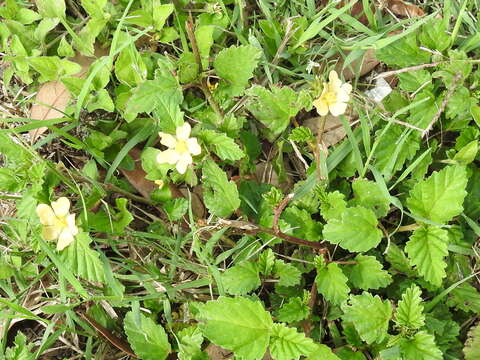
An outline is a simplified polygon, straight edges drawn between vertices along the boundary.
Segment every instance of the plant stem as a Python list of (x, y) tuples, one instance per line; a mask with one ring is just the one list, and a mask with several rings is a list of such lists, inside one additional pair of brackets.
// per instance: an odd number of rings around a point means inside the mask
[(259, 233), (265, 233), (279, 238), (288, 242), (309, 247), (316, 249), (321, 253), (327, 253), (327, 248), (320, 243), (312, 242), (289, 235), (284, 233), (280, 231), (276, 231), (273, 229), (263, 227), (246, 221), (230, 220), (220, 219), (218, 223), (221, 226), (227, 227), (231, 227), (242, 230), (249, 234), (255, 235)]
[(322, 174), (320, 159), (321, 159), (321, 154), (322, 140), (325, 128), (326, 120), (326, 116), (321, 116), (319, 119), (318, 124), (317, 141), (315, 151), (315, 156), (317, 164), (317, 174), (319, 181), (322, 181), (326, 179), (326, 178), (325, 174)]

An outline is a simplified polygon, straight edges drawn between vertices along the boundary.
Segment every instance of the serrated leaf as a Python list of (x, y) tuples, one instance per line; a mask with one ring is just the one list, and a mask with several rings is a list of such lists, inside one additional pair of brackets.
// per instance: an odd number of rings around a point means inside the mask
[(234, 86), (245, 87), (247, 84), (249, 79), (253, 77), (253, 72), (257, 65), (260, 56), (260, 52), (256, 47), (249, 45), (244, 46), (232, 46), (221, 51), (217, 55), (213, 63), (217, 75), (226, 80)]
[(240, 201), (237, 187), (235, 183), (231, 181), (228, 181), (226, 173), (214, 162), (211, 160), (207, 160), (203, 166), (202, 172), (204, 180), (204, 201), (206, 206), (212, 214), (223, 217), (229, 217), (240, 205)]
[(374, 182), (364, 179), (356, 179), (352, 184), (352, 189), (354, 193), (355, 197), (351, 202), (351, 205), (354, 206), (359, 205), (373, 210), (378, 218), (386, 216), (390, 207), (390, 201), (385, 196), (378, 185)]
[(450, 292), (449, 297), (447, 303), (448, 306), (455, 307), (466, 312), (472, 312), (476, 314), (480, 313), (480, 294), (478, 290), (473, 286), (467, 283), (462, 283), (456, 287)]
[(273, 271), (275, 277), (279, 277), (278, 285), (287, 287), (296, 285), (300, 283), (301, 276), (301, 272), (294, 266), (290, 264), (286, 263), (282, 260), (275, 260), (275, 263)]
[(315, 280), (317, 284), (317, 289), (319, 293), (323, 295), (326, 299), (336, 305), (340, 305), (343, 301), (347, 299), (350, 289), (347, 284), (348, 279), (340, 268), (337, 263), (329, 263), (328, 265), (321, 267), (317, 270), (317, 275)]
[(391, 243), (388, 248), (385, 258), (392, 266), (392, 268), (399, 272), (411, 277), (416, 275), (416, 272), (412, 268), (407, 257), (402, 249), (393, 243)]
[(382, 238), (382, 233), (377, 227), (378, 222), (375, 213), (371, 210), (357, 205), (357, 207), (347, 208), (343, 213), (341, 219), (330, 219), (323, 229), (323, 235), (326, 240), (333, 244), (337, 244), (344, 249), (354, 252), (362, 252), (367, 251), (377, 246), (380, 242)]
[(258, 265), (260, 273), (261, 273), (266, 276), (270, 275), (274, 266), (275, 262), (275, 256), (272, 249), (269, 248), (260, 253), (258, 260)]
[(189, 204), (188, 199), (184, 198), (178, 198), (167, 201), (163, 204), (163, 208), (167, 215), (170, 221), (176, 221), (180, 219), (184, 216), (188, 209)]
[(292, 130), (288, 138), (289, 140), (297, 142), (310, 142), (315, 140), (314, 136), (310, 128), (304, 127), (305, 126), (301, 126), (293, 129)]
[(396, 310), (396, 323), (401, 326), (411, 329), (418, 329), (422, 327), (425, 323), (425, 317), (423, 314), (423, 306), (422, 304), (423, 300), (421, 297), (421, 291), (419, 287), (415, 285), (411, 285), (402, 295), (402, 300), (398, 301), (398, 306)]
[(19, 331), (16, 335), (14, 341), (15, 346), (10, 347), (6, 349), (5, 356), (5, 360), (31, 360), (35, 359), (35, 357), (32, 349), (34, 345), (34, 342), (27, 341), (27, 337), (23, 333)]
[(44, 83), (42, 82), (58, 80), (62, 77), (73, 75), (79, 73), (82, 69), (80, 65), (74, 62), (65, 59), (61, 59), (57, 56), (39, 56), (37, 57), (31, 57), (27, 59), (29, 63), (40, 75), (39, 82)]
[(290, 123), (291, 119), (303, 108), (307, 107), (311, 104), (311, 100), (307, 93), (303, 91), (298, 93), (288, 87), (282, 87), (274, 86), (269, 90), (261, 86), (256, 85), (246, 91), (251, 101), (247, 104), (247, 108), (253, 115), (253, 116), (267, 128), (265, 132), (268, 139), (273, 140), (285, 130)]
[(329, 347), (323, 344), (316, 344), (317, 348), (307, 357), (307, 360), (342, 360), (337, 356), (335, 355)]
[(338, 191), (333, 191), (335, 192), (328, 193), (324, 195), (320, 196), (321, 205), (320, 206), (320, 211), (322, 216), (325, 220), (329, 221), (333, 219), (341, 219), (342, 214), (346, 210), (347, 206), (347, 202), (345, 200), (345, 195)]
[(306, 337), (305, 334), (297, 332), (295, 328), (288, 327), (284, 324), (280, 323), (275, 323), (272, 328), (269, 348), (270, 354), (274, 360), (295, 360), (299, 359), (301, 355), (307, 355), (314, 351), (317, 348), (312, 339)]
[(348, 322), (352, 322), (356, 329), (362, 339), (369, 344), (371, 344), (375, 342), (380, 343), (386, 338), (389, 324), (392, 314), (392, 308), (390, 303), (388, 300), (382, 301), (378, 295), (374, 296), (367, 292), (364, 292), (360, 295), (355, 296), (351, 295), (348, 303), (344, 303), (341, 308), (344, 312), (343, 319)]
[(373, 256), (369, 256), (358, 254), (355, 258), (356, 264), (350, 267), (348, 273), (349, 279), (354, 286), (364, 290), (377, 289), (388, 286), (392, 281), (390, 274), (384, 270), (382, 264)]
[(214, 148), (214, 152), (223, 160), (232, 160), (234, 161), (243, 158), (245, 154), (240, 147), (236, 144), (234, 140), (223, 133), (218, 132), (213, 130), (205, 130), (200, 133), (199, 137), (201, 138), (204, 143)]
[(181, 88), (173, 76), (160, 76), (153, 80), (149, 80), (145, 81), (135, 88), (126, 106), (126, 112), (135, 114), (142, 113), (149, 113), (153, 111), (159, 114), (159, 119), (168, 122), (168, 126), (162, 126), (163, 131), (174, 133), (177, 126), (181, 125), (183, 121), (179, 107), (183, 100), (183, 96)]
[(302, 298), (298, 297), (293, 297), (288, 300), (288, 302), (284, 303), (282, 307), (278, 311), (278, 315), (277, 317), (278, 321), (289, 323), (296, 322), (300, 321), (308, 317), (310, 313), (310, 309), (307, 304), (305, 304)]
[(430, 62), (430, 53), (420, 48), (417, 43), (416, 36), (414, 33), (406, 36), (375, 52), (375, 54), (378, 59), (388, 65), (395, 65), (401, 67), (406, 67)]
[(230, 298), (220, 297), (216, 300), (208, 302), (199, 308), (198, 320), (201, 321), (201, 328), (205, 337), (217, 345), (234, 352), (236, 356), (248, 359), (261, 359), (264, 355), (270, 340), (270, 335), (273, 324), (270, 314), (266, 311), (260, 302), (240, 297)]
[(164, 329), (161, 325), (157, 324), (151, 319), (140, 313), (138, 320), (132, 310), (126, 314), (124, 321), (124, 329), (130, 344), (135, 353), (144, 360), (161, 360), (166, 359), (171, 350), (167, 335)]
[(436, 286), (440, 286), (444, 277), (446, 276), (445, 270), (446, 264), (444, 258), (448, 253), (447, 247), (448, 241), (448, 232), (439, 228), (426, 226), (416, 229), (405, 246), (405, 251), (407, 252), (411, 265), (415, 266), (419, 274), (424, 277), (427, 281)]
[(434, 173), (427, 179), (416, 184), (410, 192), (410, 194), (406, 201), (408, 207), (413, 215), (428, 219), (439, 224), (446, 223), (454, 217), (460, 214), (463, 210), (463, 202), (466, 195), (467, 176), (466, 169), (460, 166), (448, 166), (440, 171)]
[(249, 261), (244, 261), (235, 265), (224, 272), (222, 276), (222, 282), (226, 292), (232, 295), (244, 295), (251, 291), (255, 290), (259, 287), (261, 283), (259, 275), (259, 270), (257, 264)]
[(100, 254), (96, 251), (90, 248), (89, 244), (92, 240), (87, 233), (80, 232), (72, 243), (61, 252), (60, 255), (64, 263), (76, 274), (85, 280), (104, 283), (105, 282), (103, 265), (99, 258)]
[(400, 343), (400, 347), (403, 355), (405, 359), (426, 360), (442, 360), (443, 358), (441, 351), (437, 347), (435, 343), (435, 339), (433, 335), (431, 335), (424, 331), (419, 331), (410, 339), (405, 339)]
[(480, 323), (476, 326), (471, 328), (468, 333), (468, 337), (464, 347), (463, 352), (465, 356), (465, 360), (476, 360), (480, 359)]

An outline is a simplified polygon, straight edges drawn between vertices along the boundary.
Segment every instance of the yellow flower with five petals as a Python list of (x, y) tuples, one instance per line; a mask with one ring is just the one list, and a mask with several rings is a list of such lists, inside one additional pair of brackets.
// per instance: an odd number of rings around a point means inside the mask
[(338, 116), (345, 113), (352, 89), (351, 85), (347, 83), (344, 83), (340, 80), (336, 71), (332, 70), (329, 74), (329, 82), (324, 84), (323, 90), (319, 98), (314, 101), (313, 104), (316, 108), (319, 115), (324, 116), (329, 112), (334, 116)]
[(176, 165), (176, 169), (180, 174), (184, 174), (186, 171), (188, 166), (193, 163), (192, 155), (199, 155), (201, 152), (201, 148), (196, 138), (190, 137), (191, 127), (189, 123), (186, 122), (176, 129), (176, 136), (162, 132), (158, 133), (161, 139), (161, 144), (167, 146), (168, 149), (159, 153), (156, 160), (160, 164), (167, 163), (171, 165)]
[(50, 206), (46, 204), (39, 204), (36, 209), (36, 212), (39, 217), (40, 221), (43, 226), (42, 231), (42, 235), (44, 239), (50, 241), (57, 240), (57, 250), (60, 251), (62, 250), (74, 241), (74, 237), (78, 234), (78, 229), (75, 223), (75, 214), (69, 214), (70, 204), (69, 198), (64, 197), (60, 197), (57, 201), (53, 201)]

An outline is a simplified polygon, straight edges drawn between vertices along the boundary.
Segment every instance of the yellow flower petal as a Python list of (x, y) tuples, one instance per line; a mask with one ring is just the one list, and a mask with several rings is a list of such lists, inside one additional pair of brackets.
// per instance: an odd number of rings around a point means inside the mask
[(201, 148), (196, 138), (191, 138), (186, 141), (188, 149), (189, 152), (193, 155), (199, 155), (201, 152)]
[(70, 208), (70, 203), (69, 199), (65, 197), (61, 197), (56, 201), (51, 202), (51, 206), (56, 216), (59, 218), (67, 216), (68, 213)]
[(62, 250), (66, 247), (71, 244), (74, 240), (74, 236), (70, 231), (70, 229), (66, 228), (59, 234), (56, 250), (60, 251)]
[(317, 110), (317, 111), (320, 116), (324, 116), (328, 114), (328, 105), (320, 96), (320, 98), (314, 101), (313, 104)]
[(53, 210), (49, 205), (45, 204), (39, 204), (36, 209), (36, 212), (39, 218), (42, 225), (54, 225), (56, 222), (56, 218), (55, 214)]
[(331, 105), (330, 105), (329, 109), (332, 115), (334, 116), (338, 116), (346, 112), (347, 104), (345, 103), (336, 103)]
[(189, 123), (187, 122), (186, 122), (181, 126), (177, 127), (176, 131), (176, 135), (177, 139), (185, 141), (189, 138), (191, 130), (191, 127)]
[(171, 165), (176, 164), (180, 156), (175, 150), (171, 149), (160, 152), (159, 154), (158, 154), (156, 159), (159, 164), (162, 164), (167, 163)]
[(169, 148), (175, 148), (177, 142), (174, 136), (170, 134), (160, 132), (159, 135), (161, 139), (160, 142), (163, 145), (168, 147)]
[(176, 167), (177, 171), (181, 174), (184, 174), (186, 171), (188, 167), (192, 162), (193, 161), (191, 156), (189, 155), (191, 154), (184, 154), (178, 161), (176, 165)]
[(45, 240), (50, 241), (56, 240), (58, 238), (61, 231), (60, 228), (59, 228), (55, 226), (44, 226), (42, 229), (42, 236)]
[(352, 85), (348, 83), (344, 83), (341, 87), (341, 89), (344, 93), (349, 94), (351, 93), (352, 89)]
[(73, 235), (77, 235), (78, 233), (78, 229), (75, 222), (75, 214), (69, 214), (66, 218), (66, 220), (68, 228)]

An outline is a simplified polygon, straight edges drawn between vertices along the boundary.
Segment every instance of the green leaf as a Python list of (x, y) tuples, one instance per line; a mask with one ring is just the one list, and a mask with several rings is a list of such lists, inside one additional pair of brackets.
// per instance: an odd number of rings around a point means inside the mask
[(170, 200), (164, 203), (163, 208), (165, 211), (170, 221), (176, 221), (182, 218), (186, 213), (188, 209), (189, 204), (188, 203), (188, 199), (184, 198), (175, 198), (177, 199)]
[(406, 67), (420, 64), (429, 63), (431, 56), (429, 52), (420, 49), (417, 43), (416, 37), (414, 33), (413, 33), (402, 38), (379, 50), (377, 50), (375, 54), (378, 59), (388, 65), (392, 65), (400, 67)]
[(410, 196), (406, 200), (408, 207), (413, 215), (425, 218), (439, 224), (446, 223), (454, 217), (460, 214), (463, 210), (463, 202), (466, 195), (467, 176), (466, 169), (461, 166), (448, 166), (440, 171), (434, 173), (427, 179), (416, 184), (410, 192)]
[(196, 326), (192, 326), (183, 329), (177, 333), (177, 335), (180, 341), (179, 346), (178, 358), (181, 360), (207, 360), (209, 359), (208, 355), (201, 350), (201, 346), (203, 342), (203, 336), (200, 329)]
[(203, 69), (209, 69), (209, 58), (211, 46), (213, 45), (213, 35), (215, 27), (211, 25), (202, 25), (197, 27), (195, 31), (195, 37), (197, 41), (198, 48), (200, 55)]
[(366, 208), (372, 209), (376, 214), (378, 218), (386, 216), (390, 207), (390, 203), (389, 199), (387, 199), (377, 183), (364, 179), (357, 179), (352, 183), (352, 187), (355, 197), (352, 201), (352, 206), (360, 205)]
[(328, 221), (335, 219), (341, 219), (342, 214), (343, 214), (347, 207), (347, 203), (345, 200), (345, 195), (338, 191), (327, 193), (320, 196), (321, 205), (320, 203), (320, 211), (323, 218)]
[(329, 347), (323, 344), (316, 344), (316, 348), (307, 358), (307, 360), (342, 360), (337, 356), (335, 355)]
[(212, 214), (222, 217), (229, 217), (240, 205), (240, 201), (237, 187), (235, 183), (231, 181), (228, 181), (226, 173), (212, 160), (207, 160), (203, 166), (202, 172), (204, 181), (204, 201), (206, 206)]
[(222, 283), (227, 293), (233, 295), (244, 295), (258, 288), (261, 283), (259, 275), (259, 270), (257, 264), (249, 261), (243, 261), (225, 271), (222, 276)]
[(445, 270), (446, 264), (444, 258), (448, 253), (447, 247), (448, 241), (448, 231), (439, 228), (428, 226), (422, 226), (414, 231), (405, 247), (405, 251), (407, 252), (411, 265), (415, 266), (419, 274), (424, 277), (427, 281), (436, 286), (440, 286), (444, 277), (446, 276)]
[(298, 93), (288, 87), (284, 87), (272, 86), (271, 91), (261, 86), (256, 85), (247, 90), (247, 94), (250, 98), (247, 108), (259, 122), (260, 122), (267, 128), (265, 131), (268, 139), (272, 141), (285, 130), (290, 123), (291, 119), (303, 108), (311, 106), (311, 99), (306, 91), (302, 91)]
[(469, 143), (460, 149), (455, 155), (453, 159), (455, 161), (459, 164), (462, 165), (467, 165), (474, 161), (478, 152), (479, 147), (478, 140), (474, 140)]
[(162, 30), (168, 17), (173, 13), (174, 9), (174, 5), (172, 4), (161, 4), (160, 0), (153, 0), (152, 9), (152, 20), (154, 28), (158, 31)]
[(315, 140), (315, 138), (310, 128), (304, 127), (305, 126), (301, 126), (293, 129), (288, 137), (289, 140), (297, 142), (311, 142)]
[(88, 15), (93, 18), (98, 17), (104, 18), (104, 12), (103, 10), (106, 4), (107, 4), (107, 0), (81, 0), (81, 4), (84, 9), (88, 14)]
[(289, 323), (296, 322), (306, 319), (310, 313), (310, 309), (303, 299), (299, 297), (288, 298), (288, 302), (284, 303), (278, 311), (277, 318), (278, 321)]
[(300, 283), (301, 277), (301, 272), (294, 266), (290, 264), (286, 263), (282, 260), (276, 259), (273, 271), (274, 276), (279, 278), (278, 285), (287, 287), (296, 285)]
[(435, 343), (435, 339), (433, 335), (431, 335), (424, 331), (419, 331), (410, 339), (405, 339), (400, 343), (400, 347), (403, 355), (405, 359), (426, 360), (442, 360), (443, 358), (441, 351), (437, 347)]
[(284, 324), (275, 323), (272, 328), (269, 348), (270, 354), (274, 360), (295, 360), (299, 359), (301, 355), (307, 355), (316, 350), (316, 346), (312, 339), (306, 337), (305, 334), (297, 332), (295, 328), (288, 327)]
[(203, 130), (199, 136), (205, 144), (214, 148), (214, 152), (223, 160), (232, 160), (234, 161), (243, 158), (245, 154), (240, 147), (236, 144), (234, 140), (223, 133), (218, 132), (213, 130)]
[(465, 356), (465, 360), (475, 360), (480, 359), (480, 323), (476, 326), (471, 328), (468, 333), (468, 337), (463, 350)]
[(399, 82), (399, 87), (406, 91), (412, 92), (416, 92), (421, 87), (422, 89), (426, 87), (431, 89), (432, 85), (432, 77), (430, 73), (426, 70), (415, 70), (417, 71), (406, 72), (398, 74)]
[(7, 360), (34, 360), (35, 358), (33, 351), (34, 343), (30, 341), (27, 341), (27, 337), (23, 333), (19, 331), (16, 335), (14, 341), (15, 346), (10, 347), (6, 349), (5, 355)]
[(230, 298), (220, 297), (216, 300), (208, 302), (199, 308), (198, 320), (202, 322), (200, 326), (204, 335), (215, 344), (221, 347), (234, 352), (236, 356), (247, 359), (261, 359), (264, 355), (270, 340), (270, 336), (273, 324), (270, 314), (266, 311), (260, 302), (240, 297)]
[(196, 61), (194, 54), (188, 51), (186, 51), (181, 54), (177, 63), (179, 80), (182, 83), (186, 83), (193, 82), (197, 77), (199, 73), (199, 67)]
[(83, 54), (88, 56), (92, 56), (95, 52), (94, 45), (96, 39), (102, 30), (104, 29), (108, 22), (108, 19), (100, 18), (91, 18), (78, 34), (78, 40), (74, 42), (75, 47)]
[(388, 272), (382, 269), (383, 267), (381, 263), (373, 256), (369, 256), (358, 254), (355, 258), (356, 264), (350, 267), (348, 273), (349, 279), (354, 286), (363, 290), (376, 289), (388, 286), (392, 282), (392, 278)]
[(467, 283), (462, 283), (456, 287), (450, 292), (448, 302), (447, 300), (447, 305), (451, 307), (455, 307), (466, 312), (480, 313), (480, 294), (478, 290), (473, 286)]
[(88, 281), (105, 283), (105, 281), (103, 265), (99, 258), (100, 254), (96, 251), (90, 248), (91, 239), (87, 233), (81, 232), (75, 237), (75, 240), (60, 253), (60, 257), (64, 264), (66, 264), (73, 273)]
[(341, 219), (330, 219), (323, 229), (323, 235), (325, 239), (331, 243), (336, 244), (343, 248), (352, 252), (365, 252), (377, 246), (380, 242), (382, 238), (382, 233), (377, 227), (378, 223), (374, 211), (360, 206), (348, 208), (343, 212)]
[[(141, 90), (137, 90), (137, 92), (141, 91), (148, 92), (155, 87), (161, 87), (165, 91), (170, 91), (177, 86), (176, 82), (169, 80), (161, 83), (161, 79), (146, 84), (142, 83), (145, 79), (147, 75), (147, 68), (140, 55), (133, 43), (132, 44), (123, 49), (119, 54), (115, 62), (115, 75), (121, 83), (131, 87), (141, 84), (145, 86)], [(121, 37), (124, 42), (132, 41), (132, 36), (122, 33)], [(143, 112), (143, 111), (130, 110), (137, 112)], [(138, 106), (142, 107), (143, 103)], [(152, 109), (146, 112), (150, 112), (153, 108)]]
[(450, 46), (450, 42), (451, 38), (447, 32), (447, 26), (448, 22), (443, 19), (437, 18), (433, 18), (423, 25), (421, 31), (419, 35), (419, 40), (421, 45), (428, 48), (432, 50), (436, 50), (440, 52), (444, 51)]
[(351, 295), (348, 303), (344, 303), (341, 308), (344, 312), (343, 319), (348, 322), (352, 322), (355, 328), (359, 334), (362, 340), (370, 344), (375, 342), (380, 343), (387, 337), (388, 326), (392, 315), (392, 308), (390, 302), (387, 300), (383, 302), (378, 295), (374, 296), (367, 292), (364, 292), (360, 295), (355, 296)]
[(65, 18), (65, 14), (66, 8), (64, 0), (35, 0), (36, 5), (38, 10), (40, 14), (43, 18)]
[(260, 56), (260, 52), (256, 47), (249, 45), (243, 46), (232, 46), (221, 51), (217, 55), (214, 61), (214, 67), (217, 75), (226, 80), (232, 85), (244, 88), (248, 84), (248, 80), (253, 77), (253, 72), (257, 65)]
[(65, 59), (61, 59), (56, 56), (43, 56), (41, 57), (32, 57), (28, 59), (29, 64), (40, 74), (39, 82), (53, 81), (58, 79), (63, 76), (67, 76), (75, 74), (81, 71), (81, 66), (75, 63)]
[(393, 269), (401, 273), (411, 277), (415, 276), (416, 272), (412, 268), (407, 257), (402, 249), (393, 243), (391, 243), (388, 248), (388, 250), (384, 258), (391, 264)]
[(317, 275), (315, 281), (317, 284), (317, 291), (324, 296), (327, 300), (336, 305), (340, 305), (343, 301), (347, 299), (350, 289), (347, 284), (348, 279), (340, 268), (337, 263), (329, 263), (328, 265), (320, 267), (317, 271)]
[(135, 353), (144, 360), (161, 360), (166, 359), (171, 350), (167, 335), (164, 329), (161, 325), (157, 324), (150, 318), (140, 313), (138, 317), (136, 315), (133, 311), (129, 311), (126, 315), (124, 321), (124, 329), (130, 344)]
[(259, 270), (263, 275), (268, 276), (270, 275), (273, 269), (275, 262), (275, 256), (272, 249), (268, 248), (261, 253), (260, 254), (257, 261)]
[[(417, 135), (406, 130), (405, 127), (395, 124), (393, 124), (380, 139), (375, 154), (375, 167), (381, 172), (384, 177), (388, 180), (398, 171), (403, 168), (406, 161), (412, 159), (415, 155), (420, 147), (420, 141)], [(377, 139), (384, 129), (381, 129), (376, 132)]]
[(147, 80), (134, 89), (126, 108), (126, 113), (149, 113), (155, 110), (159, 117), (160, 123), (167, 122), (167, 125), (162, 125), (162, 131), (175, 133), (176, 127), (183, 123), (183, 116), (178, 106), (183, 102), (183, 96), (181, 88), (173, 76), (160, 76), (154, 80)]
[(419, 287), (414, 284), (406, 290), (402, 295), (402, 300), (398, 301), (398, 306), (396, 310), (396, 323), (400, 326), (405, 327), (411, 329), (420, 329), (425, 323), (425, 317), (423, 314), (423, 306), (422, 304), (423, 300), (421, 297), (421, 291)]
[(71, 57), (75, 56), (75, 52), (72, 47), (68, 42), (65, 37), (62, 37), (62, 38), (57, 49), (57, 54), (62, 57)]

